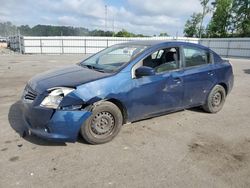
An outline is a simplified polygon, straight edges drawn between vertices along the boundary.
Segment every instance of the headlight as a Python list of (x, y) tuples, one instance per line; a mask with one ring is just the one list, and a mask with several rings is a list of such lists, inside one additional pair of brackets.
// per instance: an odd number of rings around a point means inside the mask
[(57, 109), (63, 98), (64, 97), (74, 90), (76, 90), (72, 88), (60, 87), (55, 87), (57, 88), (52, 88), (48, 90), (49, 94), (48, 96), (44, 98), (45, 99), (41, 102), (40, 106), (44, 107), (49, 108)]

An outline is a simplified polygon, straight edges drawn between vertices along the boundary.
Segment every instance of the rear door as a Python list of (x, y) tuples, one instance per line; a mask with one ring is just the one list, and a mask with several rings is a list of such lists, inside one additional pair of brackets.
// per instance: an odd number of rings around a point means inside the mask
[(216, 82), (216, 75), (214, 69), (214, 65), (211, 56), (210, 52), (207, 50), (202, 48), (190, 46), (184, 46), (182, 49), (184, 65), (184, 72), (183, 76), (184, 88), (184, 99), (183, 103), (185, 107), (197, 106), (203, 104), (205, 104), (204, 103), (209, 92), (215, 84)]

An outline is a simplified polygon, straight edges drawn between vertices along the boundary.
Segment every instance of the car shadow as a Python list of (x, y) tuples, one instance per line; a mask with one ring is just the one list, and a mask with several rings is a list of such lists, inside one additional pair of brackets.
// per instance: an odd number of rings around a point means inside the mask
[(93, 145), (85, 141), (81, 135), (80, 136), (80, 132), (77, 139), (78, 144), (79, 143), (89, 145)]
[(242, 70), (245, 72), (243, 73), (250, 74), (250, 69), (249, 69)]
[(48, 146), (66, 146), (66, 143), (62, 142), (55, 142), (44, 140), (34, 135), (27, 135), (27, 130), (25, 126), (25, 123), (22, 117), (21, 108), (21, 101), (18, 101), (16, 102), (10, 106), (9, 112), (8, 115), (8, 119), (9, 123), (13, 130), (14, 130), (22, 137), (27, 141), (37, 145)]
[(186, 110), (200, 113), (208, 113), (206, 112), (200, 107), (194, 107), (192, 108), (186, 109)]

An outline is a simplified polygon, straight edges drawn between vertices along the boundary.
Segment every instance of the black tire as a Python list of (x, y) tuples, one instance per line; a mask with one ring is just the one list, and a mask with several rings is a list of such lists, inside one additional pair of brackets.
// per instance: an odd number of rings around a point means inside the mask
[(122, 126), (123, 118), (122, 114), (119, 108), (114, 104), (110, 102), (106, 101), (105, 101), (93, 105), (92, 111), (92, 115), (85, 122), (81, 127), (81, 133), (83, 137), (88, 143), (93, 144), (102, 144), (111, 141), (119, 132)]
[(219, 112), (222, 108), (225, 102), (226, 96), (226, 92), (223, 86), (219, 85), (216, 85), (211, 91), (209, 94), (205, 104), (202, 106), (205, 111), (211, 113), (215, 113)]

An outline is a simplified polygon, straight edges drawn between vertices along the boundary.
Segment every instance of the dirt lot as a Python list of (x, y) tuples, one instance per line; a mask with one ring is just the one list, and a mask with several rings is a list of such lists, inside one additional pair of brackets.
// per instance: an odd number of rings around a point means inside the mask
[(0, 103), (0, 187), (134, 187), (250, 187), (250, 64), (250, 60), (231, 60), (234, 68), (235, 78), (235, 85), (232, 92), (228, 97), (222, 112), (214, 115), (205, 113), (197, 109), (187, 110), (152, 119), (142, 121), (124, 126), (121, 132), (112, 142), (102, 145), (88, 145), (81, 139), (76, 143), (59, 144), (47, 142), (35, 137), (22, 138), (14, 131), (21, 125), (18, 101), (27, 80), (37, 73), (53, 68), (78, 62), (83, 57), (70, 55), (57, 56), (25, 55), (5, 55), (0, 57), (0, 84), (1, 88)]

